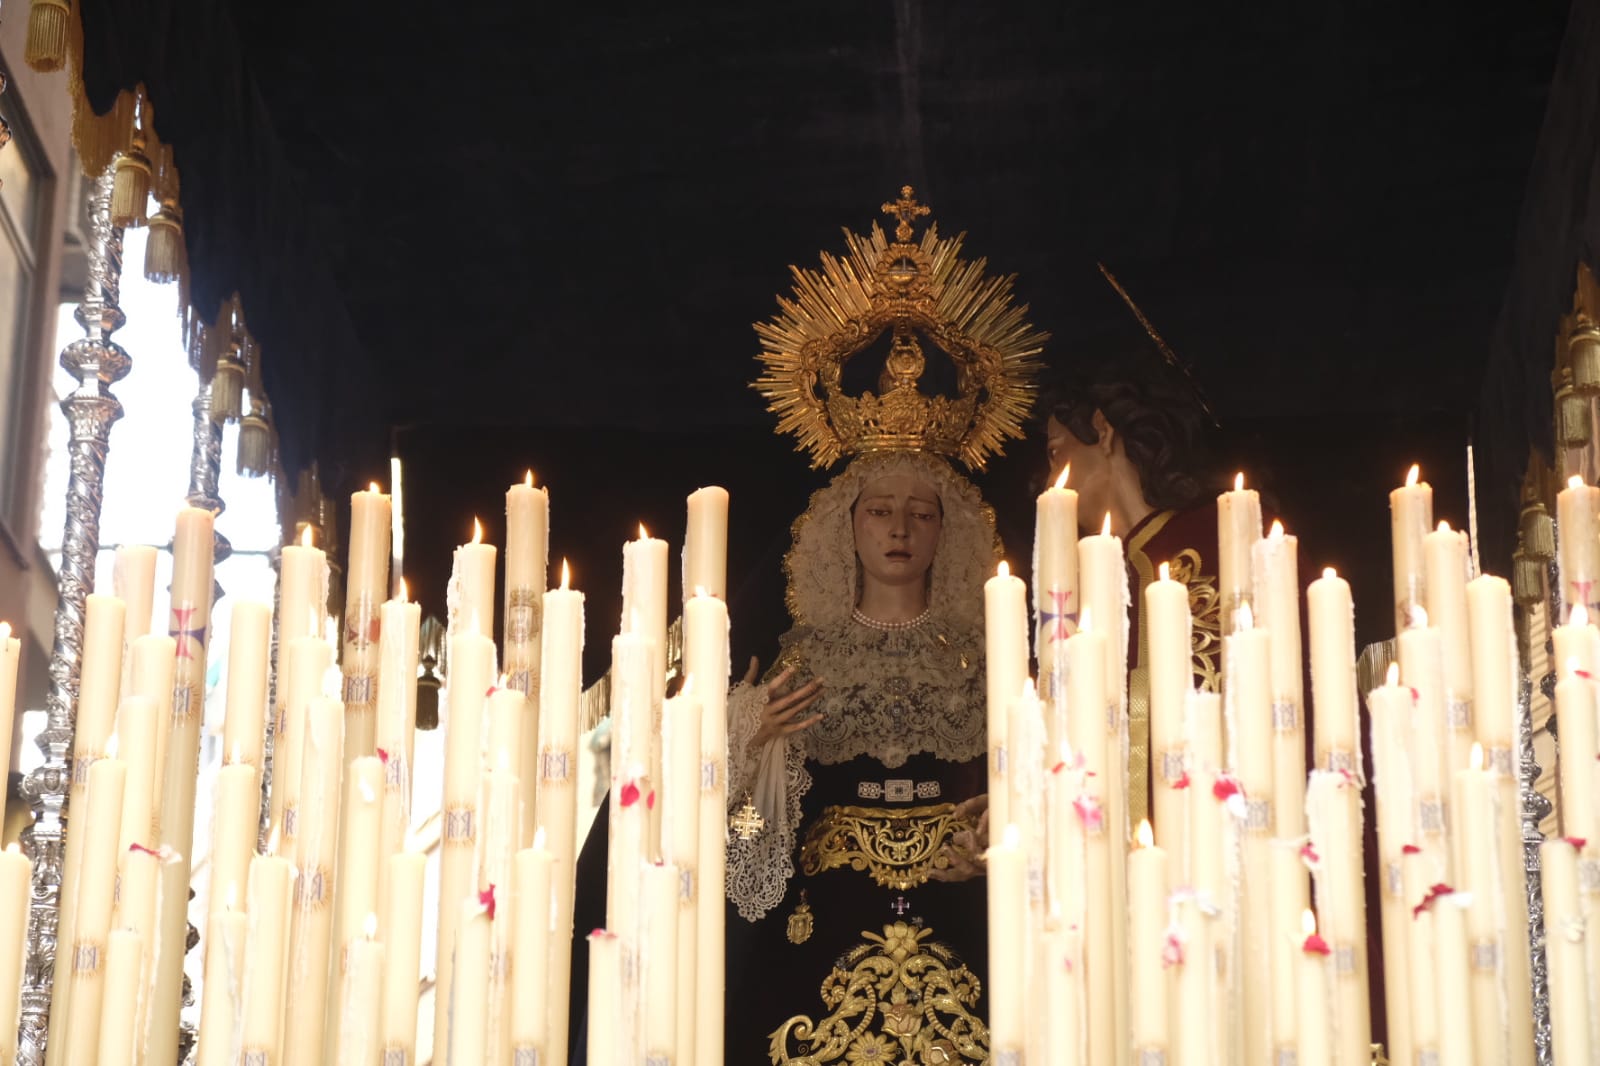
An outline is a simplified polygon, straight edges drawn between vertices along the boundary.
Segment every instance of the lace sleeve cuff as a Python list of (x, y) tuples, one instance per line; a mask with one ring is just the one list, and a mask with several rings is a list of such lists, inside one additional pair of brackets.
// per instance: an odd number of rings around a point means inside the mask
[(729, 838), (727, 854), (727, 894), (743, 919), (757, 921), (781, 902), (794, 869), (795, 832), (800, 819), (800, 800), (810, 788), (811, 777), (804, 767), (803, 747), (781, 737), (752, 752), (750, 743), (756, 732), (765, 701), (763, 689), (741, 683), (730, 692), (728, 700), (729, 726), (729, 803), (732, 808), (749, 796), (765, 821), (763, 828), (747, 840), (736, 835)]

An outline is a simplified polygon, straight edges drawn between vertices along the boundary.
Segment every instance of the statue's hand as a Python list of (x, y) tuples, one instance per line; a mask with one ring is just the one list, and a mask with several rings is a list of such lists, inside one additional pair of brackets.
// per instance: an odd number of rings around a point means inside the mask
[[(764, 686), (766, 705), (762, 712), (760, 727), (751, 742), (752, 747), (759, 747), (776, 739), (797, 733), (813, 725), (824, 717), (821, 713), (800, 717), (820, 697), (823, 685), (822, 680), (817, 678), (797, 687), (792, 686), (794, 671), (792, 667), (783, 671)], [(744, 680), (753, 685), (758, 675), (758, 663), (753, 658)]]
[(930, 879), (949, 882), (967, 881), (984, 875), (986, 868), (984, 853), (987, 849), (989, 833), (987, 794), (981, 794), (964, 801), (955, 807), (955, 816), (973, 827), (957, 831), (942, 851), (949, 865), (930, 871)]

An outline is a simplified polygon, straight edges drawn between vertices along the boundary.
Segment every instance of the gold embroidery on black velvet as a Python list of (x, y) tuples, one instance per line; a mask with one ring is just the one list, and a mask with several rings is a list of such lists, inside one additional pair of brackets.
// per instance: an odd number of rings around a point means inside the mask
[(902, 892), (926, 882), (933, 871), (951, 866), (949, 846), (957, 833), (974, 829), (970, 821), (957, 815), (955, 805), (947, 803), (929, 806), (904, 808), (827, 807), (808, 833), (801, 851), (801, 869), (808, 877), (839, 866), (866, 872), (877, 885)]
[(1197, 549), (1189, 548), (1179, 552), (1170, 564), (1170, 577), (1187, 585), (1192, 623), (1192, 643), (1193, 669), (1198, 687), (1208, 691), (1219, 691), (1219, 658), (1221, 646), (1221, 600), (1215, 576), (1202, 574), (1203, 560)]

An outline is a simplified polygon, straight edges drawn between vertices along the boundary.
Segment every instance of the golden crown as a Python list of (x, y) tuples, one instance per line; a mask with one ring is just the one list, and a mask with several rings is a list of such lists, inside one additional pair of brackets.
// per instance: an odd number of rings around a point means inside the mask
[[(959, 257), (964, 235), (942, 240), (931, 223), (915, 242), (912, 221), (930, 213), (906, 185), (897, 201), (883, 204), (883, 212), (898, 219), (892, 242), (876, 222), (865, 237), (845, 230), (848, 254), (842, 259), (821, 252), (821, 271), (790, 267), (795, 280), (791, 296), (778, 296), (779, 312), (772, 320), (754, 325), (762, 343), (763, 374), (753, 383), (778, 418), (778, 432), (793, 433), (816, 467), (828, 466), (842, 456), (889, 450), (924, 450), (961, 460), (967, 467), (980, 470), (1006, 439), (1021, 439), (1023, 421), (1032, 402), (1045, 334), (1026, 322), (1027, 306), (1012, 304), (1013, 276), (987, 276), (985, 259), (968, 262)], [(842, 387), (843, 366), (887, 334), (891, 337), (877, 393), (847, 394)], [(929, 395), (919, 387), (926, 365), (922, 343), (929, 340), (956, 368), (956, 395)]]

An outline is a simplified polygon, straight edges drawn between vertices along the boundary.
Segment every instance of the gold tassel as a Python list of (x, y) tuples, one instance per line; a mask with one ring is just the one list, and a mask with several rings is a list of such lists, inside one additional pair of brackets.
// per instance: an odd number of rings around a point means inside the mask
[(1544, 579), (1546, 572), (1546, 564), (1519, 550), (1513, 554), (1512, 581), (1514, 602), (1526, 608), (1542, 602), (1545, 597)]
[(181, 212), (176, 205), (163, 204), (150, 219), (144, 270), (147, 279), (156, 283), (170, 283), (183, 275), (186, 258)]
[(112, 224), (119, 227), (134, 227), (144, 225), (147, 220), (147, 206), (150, 189), (151, 166), (148, 158), (136, 146), (117, 159), (113, 183), (111, 208)]
[(1542, 502), (1535, 501), (1525, 506), (1519, 518), (1519, 531), (1522, 542), (1522, 551), (1531, 559), (1542, 562), (1547, 562), (1555, 557), (1554, 523)]
[(72, 13), (68, 0), (33, 0), (30, 10), (24, 54), (24, 60), (31, 69), (42, 73), (61, 71), (66, 63)]
[(1588, 397), (1580, 394), (1569, 385), (1555, 394), (1555, 436), (1558, 443), (1566, 447), (1582, 447), (1588, 443), (1592, 433), (1592, 422)]
[(238, 420), (241, 414), (244, 376), (242, 366), (230, 357), (225, 357), (218, 362), (211, 384), (211, 412), (214, 419), (230, 422)]
[(270, 428), (265, 419), (254, 413), (241, 418), (237, 457), (237, 468), (239, 475), (247, 477), (264, 477), (271, 469), (272, 451), (272, 437)]
[(1600, 328), (1583, 316), (1579, 316), (1577, 327), (1571, 333), (1568, 346), (1574, 387), (1584, 392), (1600, 391)]

